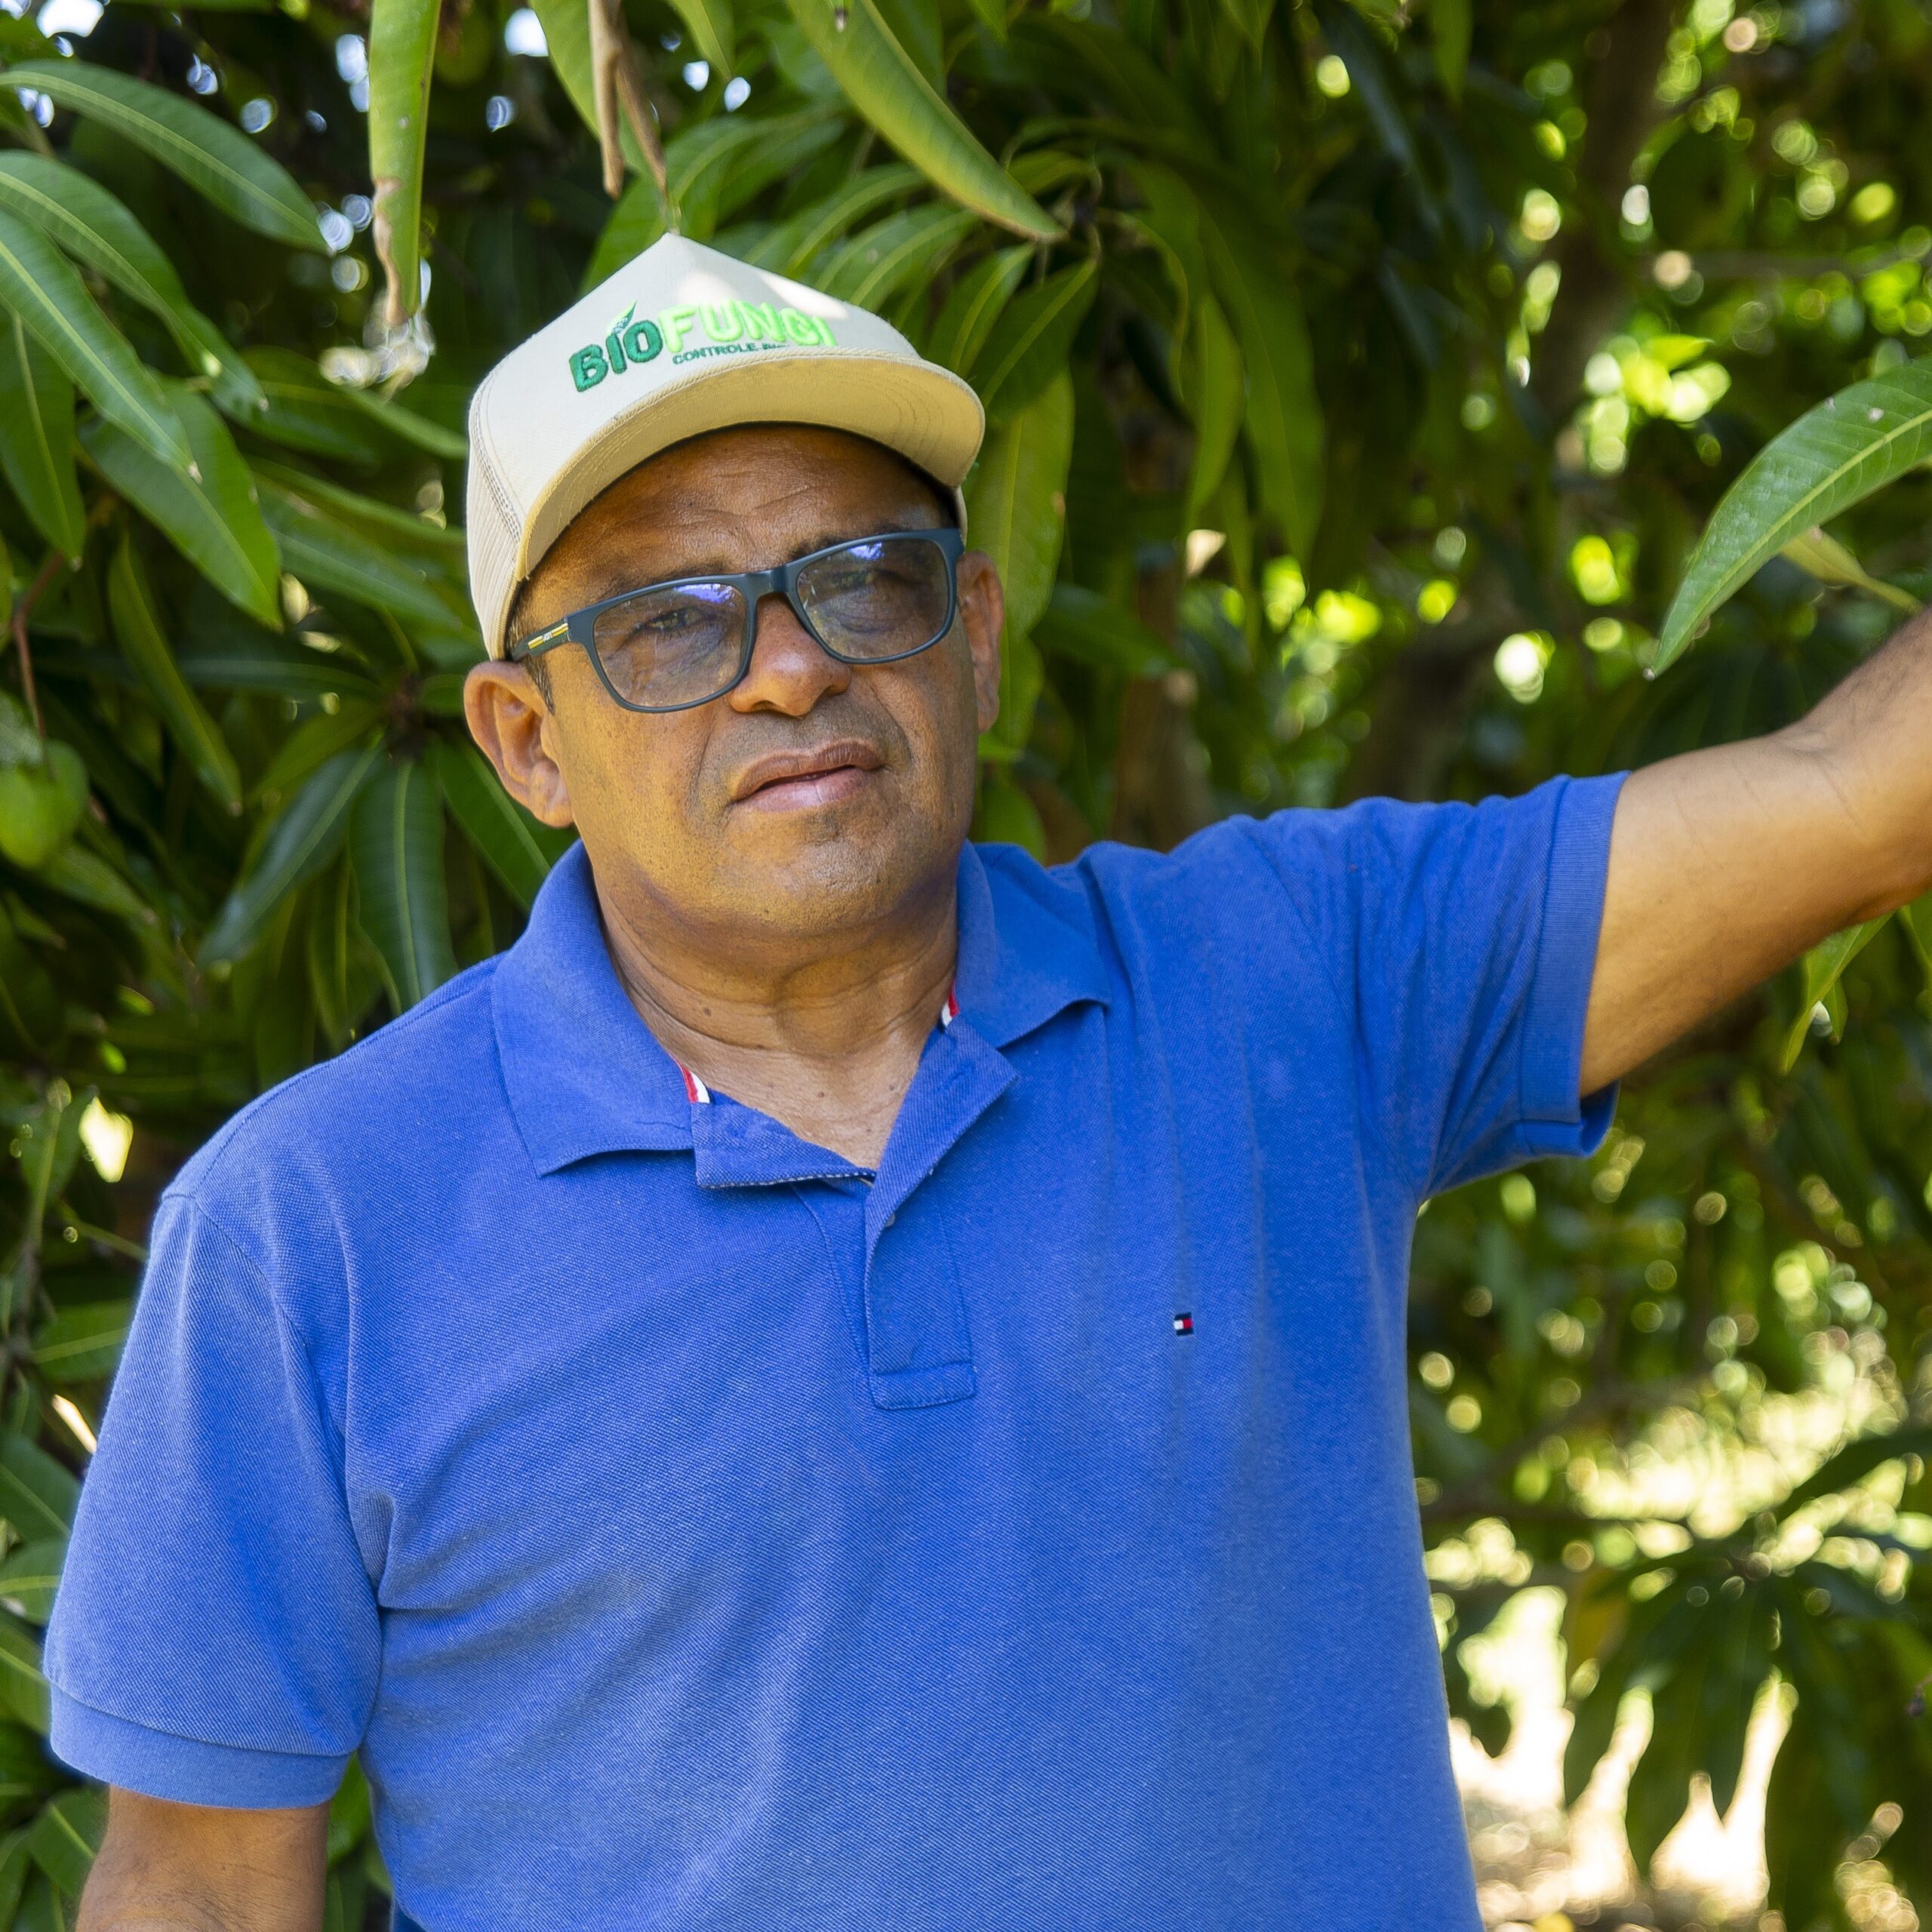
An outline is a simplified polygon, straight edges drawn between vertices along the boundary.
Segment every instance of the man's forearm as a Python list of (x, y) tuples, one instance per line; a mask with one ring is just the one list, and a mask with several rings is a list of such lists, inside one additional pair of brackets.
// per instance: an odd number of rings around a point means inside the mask
[(263, 1810), (178, 1804), (115, 1789), (110, 1794), (109, 1826), (80, 1902), (75, 1932), (321, 1932), (324, 1920), (328, 1807)]
[(1844, 890), (1854, 903), (1839, 925), (1897, 909), (1932, 887), (1932, 611), (1915, 618), (1802, 719), (1779, 735), (1801, 755), (1815, 761), (1832, 794), (1847, 869)]
[(1617, 1077), (1834, 931), (1903, 906), (1932, 886), (1932, 614), (1915, 620), (1800, 722), (1770, 737), (1672, 758), (1632, 775), (1621, 794), (1613, 835), (1602, 931), (1586, 1032), (1582, 1084), (1587, 1093)]

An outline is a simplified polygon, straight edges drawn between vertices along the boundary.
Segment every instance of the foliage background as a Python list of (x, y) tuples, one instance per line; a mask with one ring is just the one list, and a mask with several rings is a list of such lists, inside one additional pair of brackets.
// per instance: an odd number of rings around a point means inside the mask
[[(1426, 2), (1413, 19), (1379, 0), (623, 0), (684, 230), (881, 309), (982, 388), (995, 426), (969, 495), (1011, 587), (1004, 715), (988, 740), (980, 829), (1061, 858), (1101, 835), (1166, 845), (1217, 815), (1360, 796), (1474, 797), (1776, 727), (1871, 649), (1932, 577), (1921, 472), (1838, 525), (1851, 550), (1768, 564), (1667, 675), (1644, 675), (1690, 543), (1725, 486), (1774, 430), (1849, 381), (1912, 358), (1932, 325), (1931, 19), (1907, 0)], [(555, 844), (503, 799), (460, 733), (460, 674), (478, 651), (462, 577), (463, 407), (488, 363), (662, 229), (668, 209), (629, 133), (630, 183), (614, 205), (589, 130), (589, 29), (574, 3), (506, 16), (495, 0), (257, 0), (192, 9), (59, 0), (0, 25), (0, 528), (11, 644), (0, 681), (0, 1313), (1, 1924), (66, 1924), (100, 1826), (98, 1799), (46, 1760), (37, 1641), (160, 1186), (226, 1112), (512, 938)], [(1641, 1866), (1704, 1778), (1726, 1803), (1758, 1700), (1790, 1715), (1768, 1795), (1770, 1903), (1789, 1927), (1910, 1925), (1932, 1909), (1932, 1017), (1917, 928), (1883, 931), (1818, 1007), (1792, 974), (1630, 1081), (1604, 1152), (1433, 1202), (1417, 1231), (1413, 1388), (1419, 1484), (1453, 1707), (1495, 1746), (1511, 1713), (1476, 1700), (1464, 1649), (1524, 1589), (1563, 1592), (1578, 1790), (1632, 1698), (1655, 1709), (1627, 1815)], [(329, 1923), (380, 1922), (382, 1880), (355, 1780), (337, 1802)]]

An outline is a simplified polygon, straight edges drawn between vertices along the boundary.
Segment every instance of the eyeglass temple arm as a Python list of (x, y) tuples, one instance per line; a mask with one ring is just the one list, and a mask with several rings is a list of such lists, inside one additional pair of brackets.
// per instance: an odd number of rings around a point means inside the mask
[(565, 619), (527, 638), (514, 641), (506, 647), (505, 657), (511, 661), (520, 661), (556, 648), (569, 640), (569, 619)]

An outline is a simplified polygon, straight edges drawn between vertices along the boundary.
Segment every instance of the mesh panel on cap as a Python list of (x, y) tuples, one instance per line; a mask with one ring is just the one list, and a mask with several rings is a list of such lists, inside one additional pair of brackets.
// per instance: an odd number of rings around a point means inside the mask
[(486, 403), (494, 378), (489, 378), (478, 389), (469, 412), (470, 451), (466, 498), (466, 515), (472, 595), (489, 655), (501, 657), (504, 642), (502, 632), (518, 580), (518, 552), (522, 518), (495, 457)]

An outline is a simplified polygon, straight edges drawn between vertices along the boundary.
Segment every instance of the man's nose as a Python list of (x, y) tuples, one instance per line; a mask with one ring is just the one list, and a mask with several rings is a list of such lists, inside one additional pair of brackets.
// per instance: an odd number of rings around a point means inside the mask
[(761, 599), (753, 615), (755, 628), (752, 661), (743, 680), (728, 694), (728, 702), (740, 712), (774, 711), (795, 717), (805, 715), (825, 696), (844, 691), (851, 684), (853, 669), (826, 653), (804, 628), (785, 598), (774, 592)]

